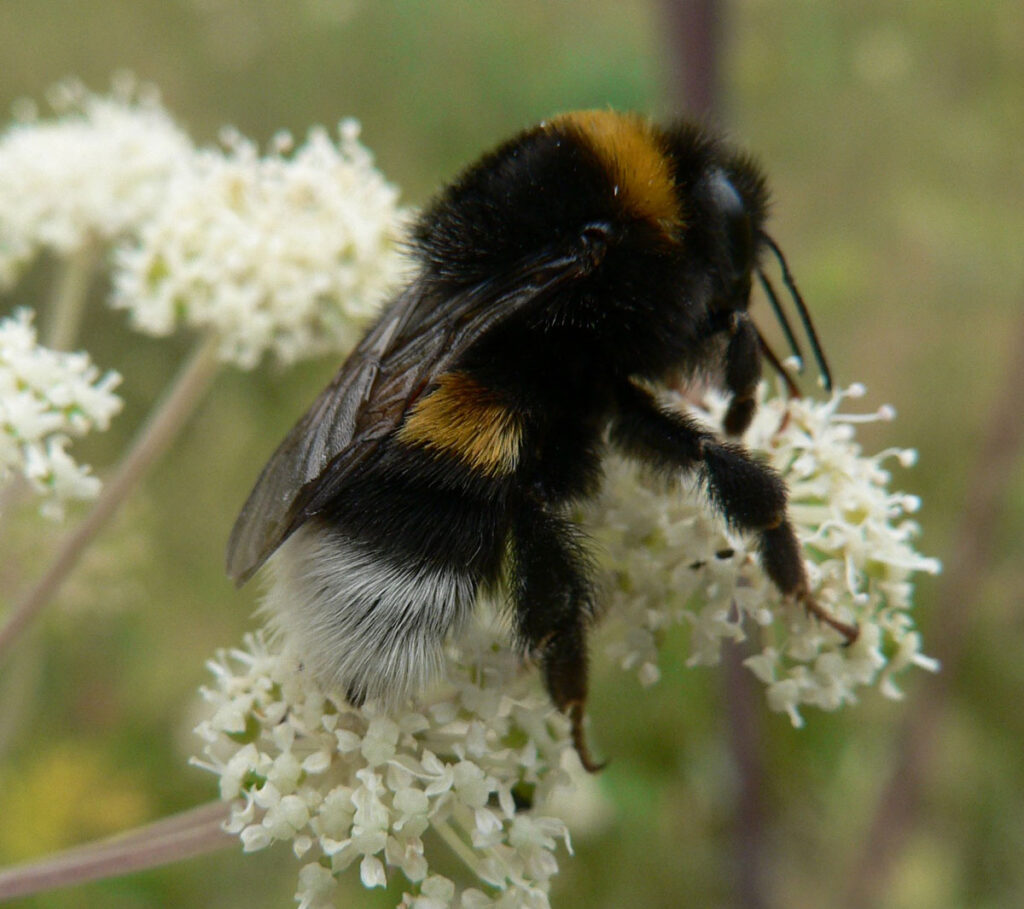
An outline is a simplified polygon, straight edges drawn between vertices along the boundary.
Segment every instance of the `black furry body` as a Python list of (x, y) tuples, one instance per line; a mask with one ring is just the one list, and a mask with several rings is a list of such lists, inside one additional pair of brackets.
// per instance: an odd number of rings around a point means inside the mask
[(284, 542), (272, 606), (314, 670), (357, 702), (369, 697), (395, 701), (414, 691), (435, 673), (443, 641), (467, 619), (478, 591), (506, 583), (513, 629), (521, 646), (540, 661), (553, 702), (571, 714), (585, 764), (579, 728), (586, 695), (586, 632), (595, 611), (592, 576), (582, 535), (567, 516), (571, 505), (595, 493), (608, 445), (661, 470), (698, 473), (711, 500), (735, 528), (758, 534), (764, 567), (779, 588), (821, 613), (809, 598), (799, 545), (786, 518), (786, 488), (774, 472), (681, 414), (659, 408), (648, 387), (712, 374), (733, 395), (725, 429), (740, 433), (752, 419), (763, 344), (747, 313), (752, 275), (757, 271), (767, 202), (763, 179), (754, 164), (688, 125), (662, 131), (639, 118), (585, 111), (562, 117), (521, 134), (472, 166), (424, 212), (414, 232), (418, 275), (384, 312), (336, 377), (271, 459), (236, 524), (229, 549), (229, 573), (243, 582)]

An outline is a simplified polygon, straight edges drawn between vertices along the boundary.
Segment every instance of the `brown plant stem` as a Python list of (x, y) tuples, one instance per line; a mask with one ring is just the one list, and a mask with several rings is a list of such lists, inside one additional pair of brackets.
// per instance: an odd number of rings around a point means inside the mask
[(1010, 358), (985, 427), (970, 476), (967, 493), (946, 566), (945, 578), (929, 620), (929, 650), (941, 661), (942, 670), (907, 707), (905, 728), (896, 748), (894, 770), (882, 790), (862, 848), (846, 884), (843, 906), (853, 909), (878, 905), (878, 894), (886, 888), (901, 851), (915, 825), (923, 787), (936, 748), (942, 717), (969, 635), (969, 627), (979, 612), (970, 603), (978, 596), (993, 555), (996, 529), (1024, 446), (1024, 421), (1020, 417), (1021, 391), (1024, 386), (1024, 318), (1010, 344)]
[(720, 89), (719, 59), (723, 27), (723, 4), (717, 0), (663, 0), (661, 21), (669, 48), (670, 92), (677, 109), (697, 118), (709, 118), (719, 113)]
[(736, 869), (735, 906), (745, 909), (764, 909), (768, 904), (765, 882), (765, 808), (761, 793), (764, 785), (763, 746), (760, 718), (760, 705), (755, 697), (752, 676), (743, 664), (744, 652), (739, 646), (730, 646), (723, 649), (722, 657), (729, 738), (728, 742), (737, 773), (736, 794), (732, 820), (732, 839)]
[(197, 807), (116, 837), (68, 850), (37, 861), (0, 871), (0, 902), (40, 892), (160, 866), (223, 848), (238, 842), (237, 837), (223, 831), (222, 826), (228, 815), (228, 805), (218, 801)]
[(87, 515), (63, 540), (54, 559), (46, 572), (15, 606), (0, 631), (0, 657), (53, 596), (74, 568), (85, 549), (108, 522), (151, 465), (166, 449), (177, 435), (207, 389), (217, 369), (216, 339), (211, 336), (200, 342), (142, 428), (112, 477), (105, 482), (99, 496)]
[[(765, 848), (766, 810), (761, 794), (764, 782), (763, 753), (759, 715), (750, 673), (743, 665), (743, 651), (737, 646), (723, 648), (724, 698), (729, 747), (736, 770), (736, 795), (731, 818), (730, 842), (736, 863), (735, 905), (744, 909), (764, 909), (768, 904), (765, 879)], [(700, 118), (711, 120), (721, 113), (721, 89), (720, 66), (724, 32), (724, 4), (716, 0), (663, 0), (661, 19), (667, 43), (672, 95), (678, 108)]]

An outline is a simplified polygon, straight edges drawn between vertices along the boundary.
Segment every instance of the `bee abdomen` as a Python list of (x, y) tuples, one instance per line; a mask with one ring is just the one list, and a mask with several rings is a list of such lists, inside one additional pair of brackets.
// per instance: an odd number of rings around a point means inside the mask
[(374, 549), (316, 518), (301, 527), (281, 548), (272, 562), (276, 579), (263, 606), (273, 624), (285, 634), (306, 669), (328, 690), (347, 694), (352, 701), (376, 700), (388, 705), (397, 704), (435, 680), (442, 664), (442, 648), (447, 635), (460, 632), (475, 602), (477, 583), (470, 573), (454, 565), (416, 564)]

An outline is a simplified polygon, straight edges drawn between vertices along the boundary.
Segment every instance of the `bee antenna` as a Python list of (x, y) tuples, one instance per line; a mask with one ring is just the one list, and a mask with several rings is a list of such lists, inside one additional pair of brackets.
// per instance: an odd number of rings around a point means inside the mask
[[(803, 355), (796, 339), (790, 323), (783, 309), (773, 286), (762, 270), (758, 268), (756, 273), (762, 288), (770, 303), (777, 319), (782, 328), (792, 354), (800, 361), (799, 372), (803, 372)], [(762, 347), (764, 343), (762, 338)]]
[(778, 374), (786, 385), (787, 393), (791, 398), (800, 398), (801, 394), (794, 380), (778, 357), (765, 340), (758, 330), (757, 334), (760, 347), (762, 353), (772, 367)]
[(783, 282), (790, 293), (796, 306), (802, 323), (811, 345), (814, 356), (820, 372), (824, 388), (830, 392), (832, 388), (832, 379), (830, 371), (819, 342), (818, 337), (808, 310), (797, 288), (782, 251), (771, 237), (762, 231), (759, 236), (769, 247), (779, 263), (782, 271)]

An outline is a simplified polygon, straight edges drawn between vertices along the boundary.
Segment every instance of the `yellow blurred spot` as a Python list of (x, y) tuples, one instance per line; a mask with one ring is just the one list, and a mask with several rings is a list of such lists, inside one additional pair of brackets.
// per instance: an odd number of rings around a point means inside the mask
[(126, 775), (111, 771), (109, 756), (96, 746), (63, 741), (31, 762), (4, 773), (5, 783), (0, 789), (0, 855), (4, 863), (13, 863), (125, 830), (143, 822), (150, 816), (149, 801), (141, 785)]

